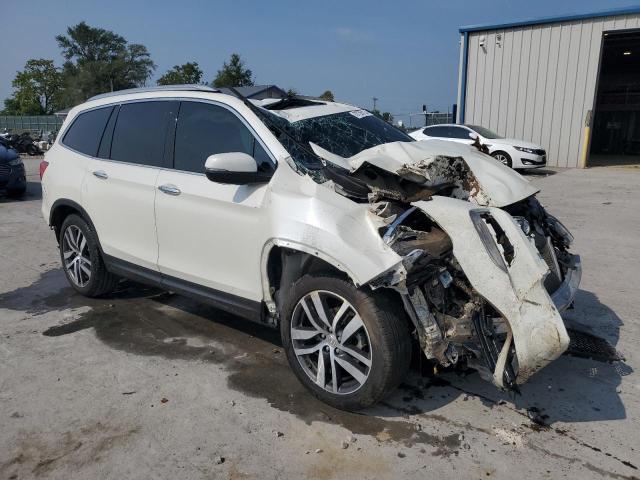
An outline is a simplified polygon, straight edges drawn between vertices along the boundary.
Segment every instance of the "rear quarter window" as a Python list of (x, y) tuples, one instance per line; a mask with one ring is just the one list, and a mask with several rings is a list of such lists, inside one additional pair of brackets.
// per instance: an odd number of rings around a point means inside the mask
[(100, 108), (81, 113), (74, 119), (72, 124), (64, 136), (62, 142), (65, 146), (84, 154), (95, 157), (106, 125), (114, 108), (112, 105), (108, 107)]

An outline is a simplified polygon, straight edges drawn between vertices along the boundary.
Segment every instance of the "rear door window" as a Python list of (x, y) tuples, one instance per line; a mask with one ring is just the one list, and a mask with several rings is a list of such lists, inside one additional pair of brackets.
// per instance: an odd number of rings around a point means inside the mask
[(175, 138), (174, 169), (203, 174), (205, 162), (208, 156), (219, 153), (242, 152), (254, 157), (259, 164), (263, 161), (268, 161), (267, 155), (245, 124), (233, 113), (225, 108), (216, 105), (200, 102), (183, 101), (180, 107)]
[(113, 106), (109, 106), (88, 111), (78, 115), (64, 136), (62, 142), (65, 146), (84, 154), (95, 157), (106, 125), (114, 108)]
[(424, 129), (423, 132), (425, 135), (433, 137), (448, 137), (447, 131), (446, 127), (435, 126), (433, 127), (429, 127)]
[(166, 166), (164, 154), (167, 134), (171, 120), (175, 119), (178, 103), (174, 101), (149, 101), (121, 104), (113, 134), (110, 158), (114, 160), (136, 164), (159, 167)]
[(472, 133), (467, 130), (467, 129), (459, 127), (451, 126), (452, 127), (448, 127), (449, 131), (448, 137), (452, 138), (461, 139), (465, 139), (469, 140), (470, 138), (469, 134)]

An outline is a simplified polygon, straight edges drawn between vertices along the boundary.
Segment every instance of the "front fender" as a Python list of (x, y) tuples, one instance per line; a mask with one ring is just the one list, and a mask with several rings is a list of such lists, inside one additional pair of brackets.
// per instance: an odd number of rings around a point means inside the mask
[(328, 185), (320, 185), (307, 176), (301, 176), (294, 172), (286, 165), (276, 171), (271, 183), (268, 198), (269, 210), (273, 216), (270, 223), (270, 237), (265, 243), (262, 254), (263, 264), (270, 248), (276, 245), (298, 250), (319, 257), (348, 274), (356, 286), (363, 285), (384, 272), (396, 267), (406, 274), (402, 265), (402, 258), (383, 242), (377, 230), (385, 225), (382, 219), (371, 212), (369, 204), (356, 203), (338, 194)]

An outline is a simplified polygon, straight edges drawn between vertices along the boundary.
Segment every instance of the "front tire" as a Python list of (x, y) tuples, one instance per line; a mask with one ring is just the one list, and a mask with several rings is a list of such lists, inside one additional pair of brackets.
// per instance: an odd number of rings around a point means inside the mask
[(497, 160), (506, 166), (510, 168), (512, 168), (512, 160), (510, 156), (505, 152), (501, 151), (497, 151), (491, 154), (491, 156), (492, 156)]
[(291, 367), (298, 378), (312, 394), (324, 402), (339, 409), (354, 411), (373, 405), (394, 390), (408, 371), (411, 358), (411, 346), (409, 332), (402, 305), (388, 292), (381, 290), (373, 292), (365, 288), (358, 289), (349, 282), (328, 274), (304, 275), (293, 285), (283, 304), (280, 324), (282, 341)]
[(73, 214), (67, 217), (62, 224), (60, 231), (59, 243), (62, 266), (69, 283), (78, 293), (88, 297), (97, 297), (108, 293), (114, 290), (119, 278), (107, 271), (102, 259), (96, 234), (88, 223), (80, 216)]

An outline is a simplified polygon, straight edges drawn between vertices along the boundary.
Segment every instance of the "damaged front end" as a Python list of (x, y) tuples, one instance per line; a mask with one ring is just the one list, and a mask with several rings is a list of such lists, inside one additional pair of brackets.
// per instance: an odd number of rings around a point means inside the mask
[[(312, 144), (315, 152), (336, 166), (342, 164), (339, 169), (327, 168), (333, 189), (360, 202), (366, 198), (371, 204), (371, 211), (386, 223), (380, 232), (384, 242), (400, 256), (405, 274), (399, 277), (396, 270), (389, 271), (370, 282), (372, 288), (392, 288), (400, 293), (407, 313), (415, 328), (415, 334), (426, 357), (446, 367), (463, 362), (479, 370), (483, 377), (501, 388), (515, 390), (533, 374), (558, 357), (566, 350), (569, 340), (560, 312), (571, 305), (580, 281), (580, 258), (568, 252), (572, 237), (559, 221), (547, 213), (535, 198), (535, 188), (525, 181), (513, 182), (505, 188), (486, 188), (488, 174), (473, 168), (473, 156), (428, 155), (415, 162), (392, 163), (404, 155), (415, 157), (424, 145), (388, 144), (343, 161)], [(342, 173), (348, 166), (352, 167), (349, 176)], [(397, 168), (391, 176), (389, 168)]]
[[(425, 356), (444, 366), (465, 362), (479, 370), (482, 376), (501, 388), (515, 390), (533, 374), (558, 357), (566, 350), (570, 340), (559, 312), (571, 305), (580, 281), (580, 258), (568, 252), (572, 237), (561, 223), (547, 213), (534, 197), (539, 190), (518, 174), (470, 146), (442, 141), (415, 142), (362, 110), (330, 113), (341, 106), (331, 105), (324, 114), (311, 115), (314, 107), (304, 105), (296, 112), (294, 99), (277, 103), (258, 113), (290, 154), (289, 165), (299, 174), (357, 203), (367, 205), (385, 248), (380, 256), (394, 252), (402, 260), (365, 283), (373, 289), (388, 288), (398, 292), (414, 328), (415, 335)], [(285, 115), (281, 110), (292, 109)]]
[(445, 366), (463, 361), (478, 369), (483, 376), (501, 388), (515, 389), (537, 371), (559, 356), (567, 348), (569, 339), (558, 310), (551, 300), (544, 285), (548, 268), (517, 222), (504, 209), (480, 207), (451, 198), (435, 197), (429, 201), (418, 201), (391, 222), (382, 237), (403, 259), (407, 274), (403, 283), (387, 284), (384, 275), (372, 282), (372, 286), (394, 288), (400, 292), (408, 314), (414, 324), (420, 345), (426, 356)]

